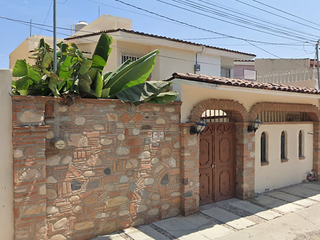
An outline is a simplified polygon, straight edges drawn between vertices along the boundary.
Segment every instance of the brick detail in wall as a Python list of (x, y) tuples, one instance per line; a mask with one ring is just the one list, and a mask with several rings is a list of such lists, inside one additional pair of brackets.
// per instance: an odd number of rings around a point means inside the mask
[(190, 128), (193, 124), (188, 123), (180, 124), (181, 140), (181, 144), (180, 148), (181, 154), (180, 176), (181, 180), (181, 206), (182, 214), (185, 216), (195, 213), (199, 211), (199, 135), (190, 135)]
[(27, 240), (42, 239), (46, 239), (47, 234), (46, 213), (46, 169), (45, 146), (46, 141), (45, 136), (49, 128), (48, 126), (28, 126), (24, 127), (13, 127), (13, 150), (14, 156), (13, 160), (14, 186), (14, 219), (15, 239)]
[(227, 114), (230, 113), (232, 114), (236, 122), (243, 122), (248, 120), (249, 118), (249, 114), (245, 107), (240, 103), (238, 101), (221, 99), (209, 99), (201, 102), (195, 105), (192, 109), (189, 118), (189, 122), (198, 122), (200, 119), (203, 112), (207, 110), (222, 110), (226, 112)]
[(319, 181), (320, 171), (320, 123), (318, 122), (314, 122), (313, 127), (313, 170), (317, 173), (318, 179)]
[(250, 112), (250, 117), (251, 119), (255, 119), (262, 111), (278, 111), (295, 112), (299, 112), (308, 113), (312, 121), (319, 122), (320, 120), (320, 113), (317, 107), (313, 105), (309, 104), (305, 104), (287, 103), (264, 102), (263, 102), (259, 103), (257, 103), (251, 107)]
[(209, 99), (201, 102), (195, 105), (191, 111), (189, 118), (191, 122), (198, 122), (203, 112), (209, 109), (216, 110), (223, 110), (228, 114), (232, 114), (236, 123), (236, 165), (237, 163), (236, 172), (236, 196), (242, 199), (252, 198), (254, 195), (254, 165), (255, 159), (254, 155), (255, 149), (255, 144), (254, 133), (248, 133), (247, 130), (248, 123), (243, 123), (249, 121), (250, 121), (249, 113), (244, 106), (237, 101), (232, 100), (218, 99)]
[[(15, 239), (88, 239), (98, 235), (179, 215), (183, 211), (181, 204), (181, 196), (189, 196), (181, 192), (180, 111), (181, 103), (177, 102), (163, 106), (148, 104), (133, 106), (114, 100), (76, 99), (74, 105), (68, 107), (62, 99), (13, 96), (13, 114), (15, 163), (14, 167), (15, 175), (14, 183), (15, 189)], [(52, 148), (50, 142), (57, 136), (66, 142), (67, 148), (60, 150)], [(191, 149), (193, 156), (195, 151)]]
[(255, 169), (255, 136), (254, 132), (248, 133), (247, 129), (248, 125), (247, 123), (236, 123), (236, 184), (237, 182), (236, 189), (236, 196), (241, 199), (246, 199), (254, 197), (254, 191)]

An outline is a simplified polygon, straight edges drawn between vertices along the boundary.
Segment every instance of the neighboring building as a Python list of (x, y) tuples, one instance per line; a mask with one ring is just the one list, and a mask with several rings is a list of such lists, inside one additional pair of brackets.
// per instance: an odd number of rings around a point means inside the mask
[(254, 60), (235, 60), (234, 66), (235, 78), (238, 79), (254, 80), (262, 83), (272, 83), (287, 84), (295, 86), (318, 88), (316, 61), (309, 59), (261, 59), (257, 58)]
[(234, 65), (234, 78), (237, 79), (241, 79), (255, 81), (256, 79), (256, 73), (254, 64), (254, 60), (235, 60)]
[[(256, 55), (216, 47), (190, 42), (180, 40), (156, 35), (139, 32), (132, 30), (132, 25), (131, 20), (107, 15), (104, 15), (87, 25), (83, 21), (79, 25), (84, 27), (77, 31), (75, 35), (65, 39), (69, 43), (76, 43), (80, 49), (84, 52), (86, 57), (91, 57), (97, 42), (101, 33), (106, 33), (113, 37), (112, 52), (109, 58), (105, 71), (115, 70), (125, 59), (129, 58), (136, 59), (156, 49), (160, 50), (151, 79), (156, 80), (166, 79), (170, 77), (173, 72), (191, 72), (215, 76), (230, 77), (234, 77), (234, 72), (233, 68), (235, 59), (252, 59)], [(18, 59), (26, 57), (30, 48), (22, 50), (15, 50), (12, 54), (11, 58), (13, 62)], [(10, 63), (10, 69), (14, 65)]]
[(255, 69), (257, 73), (257, 82), (280, 83), (284, 83), (297, 86), (306, 87), (314, 87), (318, 88), (317, 77), (317, 73), (316, 68), (315, 61), (307, 58), (305, 59), (255, 59)]
[[(26, 60), (29, 64), (33, 64), (35, 60), (28, 58), (32, 55), (32, 51), (38, 47), (39, 42), (41, 38), (44, 38), (45, 42), (49, 44), (51, 47), (53, 44), (53, 38), (51, 37), (42, 36), (38, 35), (34, 35), (31, 37), (29, 37), (24, 40), (14, 51), (10, 53), (9, 58), (9, 68), (12, 69), (18, 59), (26, 59)], [(56, 43), (58, 43), (64, 40), (59, 38), (58, 38)]]

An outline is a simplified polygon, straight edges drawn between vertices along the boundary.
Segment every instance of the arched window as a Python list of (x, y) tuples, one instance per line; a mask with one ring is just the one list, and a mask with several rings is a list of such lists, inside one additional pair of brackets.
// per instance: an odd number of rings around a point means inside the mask
[(303, 158), (304, 156), (304, 142), (303, 131), (301, 130), (299, 131), (298, 140), (298, 152), (299, 158)]
[(287, 155), (286, 151), (287, 145), (286, 147), (287, 143), (286, 144), (287, 138), (286, 133), (287, 132), (283, 131), (281, 133), (281, 160), (287, 160)]
[(261, 133), (260, 150), (260, 157), (261, 163), (266, 163), (267, 161), (267, 134), (264, 132)]

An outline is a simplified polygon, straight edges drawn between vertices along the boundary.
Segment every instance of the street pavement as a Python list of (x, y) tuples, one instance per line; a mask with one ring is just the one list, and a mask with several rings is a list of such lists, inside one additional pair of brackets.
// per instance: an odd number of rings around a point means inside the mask
[(303, 183), (260, 194), (251, 200), (245, 201), (235, 198), (201, 206), (199, 213), (185, 217), (180, 216), (155, 222), (150, 224), (137, 227), (132, 227), (119, 232), (97, 237), (92, 240), (168, 240), (178, 239), (185, 240), (248, 240), (320, 240), (320, 182), (312, 182), (310, 183)]

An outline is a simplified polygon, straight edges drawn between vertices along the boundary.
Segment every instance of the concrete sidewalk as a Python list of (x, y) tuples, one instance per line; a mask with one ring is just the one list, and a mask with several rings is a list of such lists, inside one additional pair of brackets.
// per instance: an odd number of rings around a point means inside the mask
[(231, 199), (211, 204), (201, 206), (199, 213), (186, 217), (181, 216), (163, 220), (147, 225), (129, 228), (117, 233), (101, 236), (92, 240), (121, 240), (125, 239), (144, 240), (149, 240), (153, 239), (160, 240), (178, 239), (189, 240), (206, 240), (210, 239), (225, 240), (242, 240), (251, 239), (267, 240), (271, 239), (302, 240), (307, 239), (312, 240), (316, 240), (320, 239), (320, 182), (306, 183), (291, 186), (262, 194), (250, 201), (244, 201), (237, 199)]

